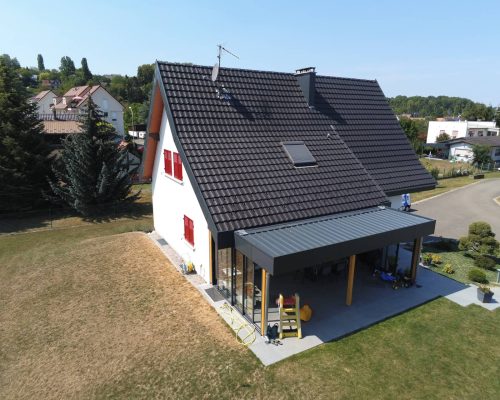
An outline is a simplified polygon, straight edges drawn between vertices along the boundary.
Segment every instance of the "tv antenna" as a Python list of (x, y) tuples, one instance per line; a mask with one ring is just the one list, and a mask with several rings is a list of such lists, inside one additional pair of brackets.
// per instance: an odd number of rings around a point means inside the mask
[(239, 59), (239, 57), (224, 47), (220, 44), (216, 47), (218, 47), (218, 56), (217, 54), (218, 61), (214, 66), (212, 70), (212, 76), (211, 76), (213, 83), (217, 80), (221, 65), (221, 59), (223, 52), (225, 52), (229, 54), (238, 59)]

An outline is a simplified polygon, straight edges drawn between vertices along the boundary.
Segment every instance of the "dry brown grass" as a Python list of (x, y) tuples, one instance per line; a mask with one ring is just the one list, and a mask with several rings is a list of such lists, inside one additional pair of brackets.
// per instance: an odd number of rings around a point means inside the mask
[(463, 308), (445, 299), (435, 301), (339, 341), (323, 345), (269, 367), (263, 367), (249, 350), (236, 343), (233, 333), (201, 296), (165, 259), (162, 253), (141, 233), (116, 234), (135, 229), (135, 221), (121, 220), (66, 229), (0, 236), (0, 399), (140, 398), (149, 399), (267, 399), (396, 398), (400, 399), (457, 398), (496, 398), (500, 390), (498, 371), (500, 349), (496, 344), (500, 315), (475, 306)]
[[(114, 394), (130, 393), (130, 385), (138, 395), (157, 379), (169, 378), (173, 384), (164, 386), (158, 396), (186, 397), (190, 393), (197, 397), (201, 393), (212, 394), (218, 388), (210, 386), (218, 382), (207, 378), (224, 370), (232, 371), (243, 355), (252, 365), (256, 362), (237, 342), (224, 324), (196, 290), (166, 262), (164, 256), (144, 234), (128, 233), (117, 235), (83, 240), (65, 249), (63, 258), (58, 251), (43, 260), (34, 259), (22, 266), (11, 279), (2, 279), (0, 286), (1, 295), (0, 330), (0, 393), (2, 398), (50, 398), (93, 397), (110, 392)], [(192, 384), (197, 381), (201, 388)]]

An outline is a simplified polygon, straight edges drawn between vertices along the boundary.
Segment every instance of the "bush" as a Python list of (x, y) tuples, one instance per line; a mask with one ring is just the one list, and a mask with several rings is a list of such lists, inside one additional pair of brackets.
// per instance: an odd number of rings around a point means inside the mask
[(494, 260), (487, 256), (482, 255), (478, 255), (475, 259), (474, 262), (475, 266), (488, 270), (495, 270), (496, 266), (496, 262)]
[(468, 273), (468, 279), (474, 282), (482, 283), (486, 283), (488, 282), (486, 278), (486, 276), (484, 272), (478, 269), (471, 269)]
[(437, 180), (439, 178), (439, 174), (440, 172), (438, 168), (436, 167), (429, 169), (429, 172), (434, 179)]
[(424, 264), (428, 266), (431, 265), (432, 261), (433, 255), (432, 253), (426, 253), (425, 255), (424, 253), (422, 259)]
[(499, 244), (495, 237), (495, 233), (493, 233), (489, 224), (485, 222), (480, 221), (470, 224), (469, 229), (468, 236), (460, 238), (459, 245), (459, 250), (466, 251), (476, 254), (487, 255), (485, 254), (493, 255), (499, 250)]
[(432, 247), (433, 247), (439, 250), (448, 251), (452, 251), (456, 250), (457, 246), (455, 241), (451, 239), (443, 239), (438, 242), (432, 243)]
[(447, 273), (448, 274), (453, 274), (455, 272), (452, 266), (450, 265), (452, 264), (447, 263), (443, 268), (443, 272)]
[(436, 264), (440, 264), (442, 261), (442, 260), (441, 256), (437, 254), (433, 254), (432, 257), (432, 263), (438, 265)]

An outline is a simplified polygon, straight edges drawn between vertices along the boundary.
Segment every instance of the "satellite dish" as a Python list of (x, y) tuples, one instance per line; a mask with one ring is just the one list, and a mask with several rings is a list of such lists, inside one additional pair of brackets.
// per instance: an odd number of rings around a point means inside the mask
[(213, 68), (212, 71), (211, 78), (214, 83), (217, 80), (219, 72), (219, 65), (220, 64), (216, 63)]

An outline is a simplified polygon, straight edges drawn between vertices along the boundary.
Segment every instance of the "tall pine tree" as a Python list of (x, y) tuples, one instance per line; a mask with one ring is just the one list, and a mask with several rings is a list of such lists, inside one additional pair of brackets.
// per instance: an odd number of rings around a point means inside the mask
[(112, 139), (115, 137), (116, 133), (113, 127), (102, 119), (102, 114), (89, 96), (87, 108), (82, 123), (83, 133), (71, 135), (63, 141), (63, 149), (59, 158), (53, 163), (52, 168), (55, 178), (50, 183), (54, 195), (53, 200), (65, 203), (83, 215), (88, 216), (101, 211), (111, 204), (130, 202), (136, 199), (139, 193), (131, 194), (131, 184), (126, 163), (126, 150), (120, 150)]
[(41, 123), (37, 118), (36, 105), (28, 102), (29, 96), (18, 74), (15, 60), (5, 56), (0, 56), (0, 207), (0, 211), (14, 211), (36, 207), (43, 201), (42, 190), (48, 188), (46, 176), (49, 171), (49, 164), (48, 159), (49, 149), (44, 139)]

